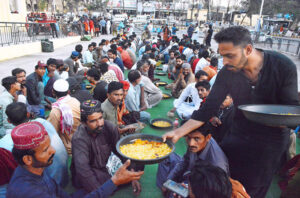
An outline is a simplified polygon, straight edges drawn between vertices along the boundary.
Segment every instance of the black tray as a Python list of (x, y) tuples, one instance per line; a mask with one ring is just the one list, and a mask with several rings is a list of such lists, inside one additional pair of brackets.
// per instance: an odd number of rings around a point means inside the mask
[(162, 76), (166, 76), (166, 73), (162, 72), (156, 72), (155, 75)]
[(281, 126), (294, 127), (300, 125), (300, 106), (284, 105), (267, 105), (263, 104), (263, 105), (258, 104), (256, 105), (240, 105), (238, 108), (242, 111), (246, 118), (254, 122), (256, 122), (265, 125), (277, 127)]
[[(152, 119), (150, 122), (150, 126), (154, 128), (159, 129), (168, 130), (173, 128), (173, 124), (171, 120), (164, 118), (155, 118), (157, 119)], [(169, 127), (158, 127), (153, 125), (153, 123), (156, 121), (165, 121), (170, 123), (172, 125)]]
[(143, 165), (148, 164), (152, 164), (159, 163), (164, 160), (172, 153), (175, 151), (175, 145), (169, 140), (168, 139), (165, 143), (173, 150), (170, 153), (164, 156), (159, 158), (146, 160), (142, 160), (131, 158), (123, 154), (120, 150), (120, 146), (121, 146), (132, 143), (135, 141), (133, 140), (139, 139), (152, 141), (161, 142), (163, 141), (161, 137), (159, 136), (152, 135), (148, 134), (144, 134), (138, 133), (140, 134), (136, 134), (128, 135), (122, 138), (117, 142), (116, 149), (119, 154), (123, 157), (132, 161), (132, 163), (137, 164)]

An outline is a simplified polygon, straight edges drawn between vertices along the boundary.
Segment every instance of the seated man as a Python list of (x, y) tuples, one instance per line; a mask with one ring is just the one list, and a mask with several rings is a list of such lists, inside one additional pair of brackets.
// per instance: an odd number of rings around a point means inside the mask
[(64, 61), (64, 62), (67, 66), (68, 67), (68, 71), (69, 77), (74, 76), (75, 76), (79, 68), (79, 64), (78, 61), (79, 57), (79, 53), (77, 51), (73, 51), (70, 57), (65, 60)]
[(181, 119), (189, 119), (191, 116), (194, 110), (198, 110), (200, 106), (201, 101), (203, 100), (199, 98), (199, 96), (198, 91), (195, 86), (197, 82), (207, 80), (207, 75), (208, 74), (201, 70), (195, 74), (195, 82), (188, 85), (183, 91), (178, 99), (175, 99), (173, 104), (174, 106), (175, 107), (168, 112), (168, 116), (173, 117), (174, 117), (174, 112), (176, 111), (178, 115)]
[(201, 81), (197, 83), (196, 84), (195, 86), (198, 92), (200, 100), (201, 98), (202, 100), (202, 102), (200, 104), (200, 109), (201, 107), (205, 102), (208, 95), (209, 95), (211, 86), (210, 85), (208, 81), (204, 80), (205, 81)]
[(108, 64), (106, 63), (100, 63), (99, 67), (101, 75), (101, 76), (100, 80), (105, 81), (107, 83), (109, 83), (113, 81), (119, 81), (119, 80), (116, 75), (116, 74), (113, 70), (109, 70), (108, 68)]
[(148, 76), (148, 72), (150, 67), (149, 61), (145, 60), (141, 60), (137, 62), (137, 70), (138, 70), (142, 73), (141, 82), (144, 86), (144, 94), (145, 102), (147, 106), (147, 108), (151, 108), (157, 105), (162, 100), (163, 94), (162, 96), (162, 91), (156, 86), (153, 83)]
[[(65, 187), (68, 183), (68, 156), (65, 148), (62, 142), (53, 126), (47, 121), (38, 117), (37, 119), (33, 120), (38, 122), (42, 124), (47, 130), (50, 138), (52, 140), (51, 145), (56, 149), (56, 155), (54, 156), (52, 165), (46, 168), (45, 170), (50, 177), (55, 180), (56, 183), (62, 187)], [(6, 113), (8, 117), (9, 122), (13, 124), (15, 127), (23, 123), (30, 122), (28, 115), (29, 115), (27, 111), (25, 103), (16, 102), (18, 103), (13, 103), (7, 106)], [(5, 149), (9, 151), (13, 151), (13, 142), (10, 134), (8, 134), (1, 139), (0, 140), (0, 147)]]
[(200, 59), (197, 64), (195, 68), (195, 72), (196, 74), (199, 70), (203, 70), (203, 68), (210, 65), (210, 62), (209, 53), (206, 49), (205, 51), (201, 52), (203, 53), (199, 52), (199, 57)]
[(189, 63), (185, 63), (183, 64), (182, 65), (182, 71), (180, 71), (180, 73), (177, 79), (172, 83), (170, 87), (171, 87), (171, 92), (173, 97), (178, 98), (182, 92), (186, 87), (188, 85), (194, 82), (195, 82), (195, 77), (191, 70), (191, 67)]
[(52, 109), (49, 115), (48, 120), (54, 127), (62, 140), (69, 155), (73, 154), (72, 153), (71, 144), (72, 137), (80, 123), (80, 104), (78, 100), (74, 98), (69, 95), (69, 86), (68, 81), (61, 79), (55, 81), (53, 88), (54, 95), (56, 96), (57, 101), (52, 104)]
[(59, 75), (57, 75), (56, 71), (55, 73), (56, 69), (56, 59), (50, 58), (47, 61), (47, 67), (44, 75), (42, 81), (43, 79), (44, 91), (41, 95), (43, 94), (44, 100), (48, 100), (52, 103), (56, 101), (53, 95), (52, 91), (55, 80), (59, 79)]
[(208, 75), (208, 81), (210, 81), (217, 73), (218, 63), (218, 59), (216, 57), (212, 57), (214, 58), (211, 58), (210, 65), (203, 68), (203, 72), (204, 70)]
[(6, 196), (6, 190), (9, 182), (11, 178), (16, 167), (17, 167), (17, 163), (14, 158), (11, 152), (3, 148), (0, 148), (0, 165), (1, 169), (0, 174), (0, 196), (1, 198), (5, 198)]
[(1, 121), (0, 124), (0, 137), (1, 137), (7, 134), (10, 130), (14, 128), (14, 126), (10, 123), (8, 122), (7, 118), (7, 114), (5, 113), (7, 106), (17, 100), (18, 97), (17, 92), (21, 90), (21, 84), (18, 82), (16, 77), (12, 76), (11, 77), (7, 77), (2, 79), (2, 85), (5, 89), (0, 96), (1, 115), (0, 116)]
[(130, 87), (128, 91), (128, 93), (125, 99), (125, 104), (127, 109), (131, 112), (139, 112), (140, 114), (140, 121), (145, 123), (149, 122), (150, 118), (150, 114), (147, 112), (144, 111), (148, 108), (147, 107), (144, 101), (144, 90), (143, 85), (140, 84), (142, 77), (139, 71), (137, 70), (133, 70), (128, 73), (128, 79), (130, 83)]
[[(111, 176), (106, 167), (109, 158), (112, 152), (118, 156), (115, 145), (120, 138), (120, 135), (117, 127), (110, 122), (104, 120), (100, 102), (96, 100), (89, 100), (82, 103), (80, 108), (81, 110), (81, 123), (73, 137), (72, 142), (72, 151), (73, 155), (71, 169), (72, 173), (73, 185), (77, 188), (82, 188), (88, 192), (95, 190), (105, 183)], [(133, 182), (133, 187), (140, 191), (140, 186), (137, 180)]]
[(123, 90), (123, 85), (122, 83), (113, 81), (114, 82), (108, 83), (107, 99), (102, 103), (101, 108), (103, 112), (103, 119), (111, 122), (116, 126), (117, 126), (120, 133), (122, 134), (126, 132), (134, 132), (136, 128), (132, 127), (126, 127), (119, 125), (118, 120), (118, 110), (120, 105), (121, 105), (123, 98), (124, 91)]
[(66, 79), (69, 84), (69, 86), (70, 96), (75, 98), (81, 103), (86, 100), (93, 99), (93, 98), (89, 91), (87, 90), (82, 90), (81, 87), (79, 79), (78, 81), (75, 77), (71, 77), (67, 79)]
[[(18, 90), (17, 95), (24, 95), (20, 97), (23, 97), (25, 100), (27, 104), (27, 100), (26, 98), (27, 94), (26, 81), (26, 71), (24, 69), (18, 68), (16, 68), (12, 70), (12, 76), (14, 76), (18, 79), (17, 80), (21, 85), (21, 91), (19, 91)], [(19, 97), (18, 98), (19, 100)]]
[(44, 109), (45, 108), (44, 105), (41, 104), (42, 100), (42, 95), (39, 93), (43, 92), (44, 88), (44, 86), (42, 80), (46, 67), (48, 66), (40, 61), (39, 61), (35, 67), (35, 72), (31, 73), (26, 79), (27, 97), (29, 111), (33, 113), (38, 116), (40, 115), (40, 109)]
[(220, 144), (223, 138), (229, 131), (230, 127), (232, 123), (233, 117), (233, 101), (231, 96), (229, 95), (227, 95), (225, 100), (223, 102), (218, 112), (217, 116), (214, 117), (210, 119), (210, 123), (215, 127), (213, 130), (212, 135), (216, 141)]
[(104, 184), (93, 192), (89, 194), (83, 191), (79, 191), (69, 196), (54, 180), (50, 178), (45, 169), (53, 163), (53, 159), (56, 151), (51, 145), (51, 141), (45, 128), (38, 122), (33, 121), (33, 122), (24, 123), (14, 128), (11, 135), (14, 143), (14, 147), (12, 153), (18, 164), (18, 167), (16, 168), (8, 186), (6, 196), (9, 198), (37, 198), (48, 197), (69, 198), (73, 197), (92, 198), (102, 198), (110, 196), (115, 191), (117, 186), (140, 178), (143, 172), (136, 172), (128, 171), (127, 168), (130, 164), (129, 160), (120, 168), (112, 178), (107, 180)]
[(117, 51), (112, 49), (111, 49), (109, 50), (108, 51), (108, 56), (110, 60), (111, 63), (113, 63), (117, 64), (122, 71), (123, 73), (124, 71), (124, 65), (122, 61), (117, 55)]
[[(222, 150), (216, 142), (210, 135), (211, 129), (209, 125), (205, 125), (201, 127), (188, 134), (186, 138), (188, 149), (182, 160), (178, 161), (173, 169), (167, 174), (167, 178), (162, 178), (158, 175), (166, 175), (165, 173), (157, 172), (157, 176), (160, 180), (161, 183), (163, 183), (169, 179), (178, 182), (187, 182), (183, 176), (186, 172), (191, 170), (195, 165), (197, 160), (200, 159), (207, 162), (212, 165), (220, 168), (224, 170), (229, 175), (229, 169), (227, 157), (225, 155)], [(166, 166), (163, 162), (158, 165), (161, 166)], [(166, 190), (162, 187), (163, 192)], [(167, 166), (171, 166), (171, 164), (167, 165)]]
[(232, 198), (250, 198), (250, 197), (245, 190), (242, 184), (239, 182), (230, 178), (226, 172), (220, 168), (199, 160), (192, 169), (191, 173), (189, 175), (189, 197), (192, 198)]
[(88, 48), (83, 54), (83, 63), (85, 67), (89, 67), (90, 68), (95, 62), (94, 58), (93, 60), (93, 55), (92, 53), (94, 48), (93, 44), (89, 44), (88, 47)]

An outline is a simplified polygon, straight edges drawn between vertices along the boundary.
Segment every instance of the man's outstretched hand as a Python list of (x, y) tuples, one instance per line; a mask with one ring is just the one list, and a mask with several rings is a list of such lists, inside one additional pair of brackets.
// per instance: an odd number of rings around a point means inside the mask
[(127, 170), (131, 162), (129, 161), (131, 160), (127, 160), (116, 172), (111, 179), (112, 179), (113, 183), (117, 186), (128, 183), (134, 180), (139, 180), (140, 178), (144, 173), (144, 171), (140, 171), (136, 172)]

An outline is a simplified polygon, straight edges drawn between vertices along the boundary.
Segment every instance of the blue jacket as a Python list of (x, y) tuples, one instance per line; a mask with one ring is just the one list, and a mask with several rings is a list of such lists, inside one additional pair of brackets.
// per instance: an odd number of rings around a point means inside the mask
[(36, 175), (30, 172), (24, 168), (19, 165), (15, 170), (7, 189), (7, 195), (6, 193), (7, 198), (73, 198), (105, 198), (110, 196), (116, 188), (116, 187), (112, 181), (113, 180), (109, 180), (105, 183), (98, 189), (86, 195), (86, 193), (82, 190), (78, 191), (71, 195), (65, 192), (62, 188), (57, 185), (55, 181), (48, 176), (45, 171), (42, 176)]

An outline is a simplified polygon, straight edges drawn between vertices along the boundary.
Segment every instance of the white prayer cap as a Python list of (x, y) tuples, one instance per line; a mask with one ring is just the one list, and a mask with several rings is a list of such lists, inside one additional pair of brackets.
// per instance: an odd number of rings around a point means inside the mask
[(67, 92), (69, 89), (69, 83), (65, 80), (63, 79), (59, 79), (55, 81), (53, 85), (53, 89), (58, 92)]

